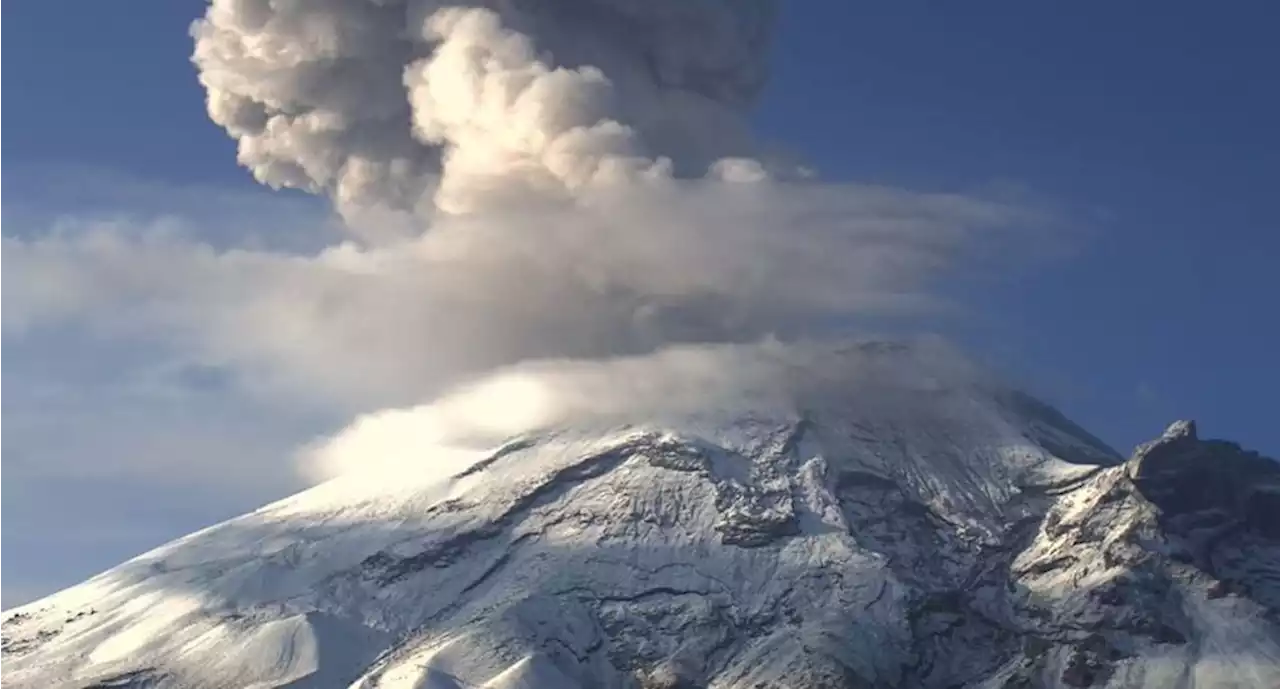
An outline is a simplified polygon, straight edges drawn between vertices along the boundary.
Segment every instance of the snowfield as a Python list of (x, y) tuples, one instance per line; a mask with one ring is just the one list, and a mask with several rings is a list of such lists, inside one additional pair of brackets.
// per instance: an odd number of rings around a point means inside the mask
[(805, 358), (803, 367), (788, 366), (768, 404), (749, 396), (732, 405), (633, 419), (586, 415), (512, 437), (431, 473), (413, 464), (336, 478), (311, 490), (165, 545), (60, 593), (5, 614), (3, 638), (4, 687), (350, 687), (362, 689), (491, 689), (919, 687), (923, 688), (1108, 687), (1260, 689), (1280, 686), (1280, 470), (1274, 462), (1225, 442), (1199, 440), (1192, 424), (1179, 423), (1126, 461), (1052, 409), (1020, 393), (918, 357), (911, 347), (856, 345)]

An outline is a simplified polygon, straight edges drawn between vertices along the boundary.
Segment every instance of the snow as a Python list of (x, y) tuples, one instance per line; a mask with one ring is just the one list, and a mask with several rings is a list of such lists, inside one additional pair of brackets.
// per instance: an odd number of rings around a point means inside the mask
[[(661, 687), (812, 687), (862, 682), (868, 686), (979, 687), (1023, 680), (1054, 688), (1085, 677), (1099, 686), (1277, 686), (1280, 653), (1275, 622), (1256, 599), (1208, 596), (1213, 577), (1167, 558), (1161, 510), (1141, 496), (1115, 455), (1051, 410), (975, 379), (952, 386), (853, 388), (794, 386), (791, 406), (733, 407), (607, 423), (599, 416), (502, 439), (464, 459), (451, 452), (447, 472), (424, 457), (421, 471), (349, 475), (156, 549), (70, 589), (13, 612), (5, 622), (5, 687), (76, 686), (137, 676), (160, 686), (398, 689)], [(1235, 568), (1259, 578), (1277, 570), (1264, 562)]]

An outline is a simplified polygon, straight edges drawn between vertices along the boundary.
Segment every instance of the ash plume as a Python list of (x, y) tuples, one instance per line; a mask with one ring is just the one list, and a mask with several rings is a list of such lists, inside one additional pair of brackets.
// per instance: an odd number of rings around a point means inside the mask
[(445, 3), (425, 0), (214, 0), (193, 27), (195, 62), (212, 118), (239, 142), (239, 161), (262, 183), (326, 195), (345, 223), (344, 239), (312, 252), (217, 246), (163, 223), (122, 223), (92, 218), (63, 219), (54, 233), (4, 240), (5, 326), (10, 335), (75, 321), (104, 336), (160, 341), (192, 360), (231, 372), (250, 392), (328, 404), (346, 414), (416, 404), (505, 367), (542, 360), (599, 360), (647, 355), (677, 345), (705, 345), (821, 337), (847, 332), (866, 317), (919, 316), (948, 306), (935, 287), (962, 260), (1042, 226), (1046, 218), (1034, 209), (999, 199), (819, 181), (808, 171), (771, 160), (751, 137), (744, 117), (764, 86), (775, 3), (726, 0), (560, 0)]
[(725, 154), (746, 152), (748, 144), (737, 114), (753, 101), (764, 82), (766, 53), (774, 10), (773, 1), (589, 0), (446, 2), (435, 0), (216, 0), (192, 29), (196, 44), (193, 60), (208, 94), (209, 116), (239, 141), (239, 160), (267, 185), (330, 193), (340, 209), (353, 218), (372, 208), (429, 213), (439, 187), (442, 205), (453, 208), (478, 185), (501, 187), (506, 183), (577, 186), (616, 167), (645, 167), (637, 158), (665, 156), (679, 169), (692, 171)]
[[(352, 242), (314, 257), (299, 296), (328, 294), (326, 314), (289, 328), (337, 344), (320, 356), (294, 356), (278, 340), (254, 349), (279, 368), (319, 361), (298, 377), (328, 378), (364, 352), (362, 380), (389, 380), (419, 395), (487, 370), (531, 358), (593, 357), (645, 353), (671, 343), (745, 341), (768, 335), (808, 334), (862, 314), (918, 313), (935, 305), (925, 286), (986, 232), (1031, 222), (1026, 209), (990, 200), (853, 185), (824, 185), (760, 155), (743, 119), (764, 86), (775, 2), (588, 0), (453, 2), (418, 0), (216, 0), (193, 28), (196, 65), (208, 93), (209, 115), (240, 142), (240, 161), (264, 183), (328, 194), (354, 232)], [(269, 334), (275, 326), (254, 318), (251, 330)], [(363, 322), (368, 338), (346, 334)]]

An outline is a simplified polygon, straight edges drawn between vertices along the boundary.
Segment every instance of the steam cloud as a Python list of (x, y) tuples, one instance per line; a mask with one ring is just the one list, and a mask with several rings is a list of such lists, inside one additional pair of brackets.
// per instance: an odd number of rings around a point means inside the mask
[(84, 224), (33, 240), (4, 240), (7, 333), (68, 320), (87, 322), (105, 332), (156, 334), (205, 361), (242, 372), (250, 384), (326, 398), (359, 410), (415, 403), (491, 370), (535, 359), (586, 359), (648, 354), (673, 344), (742, 342), (829, 332), (866, 315), (916, 313), (936, 307), (930, 283), (993, 231), (1035, 225), (1041, 218), (1022, 206), (966, 196), (813, 181), (806, 172), (770, 162), (748, 135), (743, 116), (763, 86), (774, 3), (763, 0), (497, 0), (459, 4), (424, 0), (215, 0), (194, 27), (195, 63), (208, 94), (208, 114), (239, 142), (239, 160), (263, 183), (327, 194), (352, 231), (349, 240), (310, 255), (247, 248), (221, 250), (162, 230)]
[(783, 343), (771, 340), (750, 344), (672, 346), (649, 355), (591, 360), (546, 360), (519, 364), (453, 390), (427, 404), (363, 415), (347, 428), (303, 454), (303, 469), (319, 479), (352, 474), (375, 478), (403, 479), (402, 469), (430, 455), (437, 475), (447, 475), (482, 457), (484, 452), (514, 437), (551, 429), (615, 429), (621, 426), (683, 429), (690, 420), (733, 423), (744, 418), (791, 419), (803, 409), (867, 420), (878, 418), (900, 422), (908, 417), (925, 424), (943, 408), (952, 421), (964, 417), (976, 427), (990, 428), (1001, 421), (998, 413), (981, 394), (992, 383), (987, 374), (939, 338), (922, 337), (903, 344), (863, 343)]

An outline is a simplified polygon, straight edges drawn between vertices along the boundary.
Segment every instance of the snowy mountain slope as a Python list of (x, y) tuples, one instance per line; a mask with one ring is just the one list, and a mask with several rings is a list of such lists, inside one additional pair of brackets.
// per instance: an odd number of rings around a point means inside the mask
[[(865, 344), (787, 369), (787, 403), (748, 403), (622, 425), (562, 424), (474, 456), (448, 475), (348, 476), (172, 543), (9, 615), (4, 620), (5, 687), (346, 687), (398, 689), (660, 687), (1280, 687), (1280, 469), (1230, 444), (1197, 440), (1192, 426), (1178, 425), (1126, 462), (1041, 402), (978, 379), (936, 375), (928, 365), (896, 366), (911, 350)], [(837, 362), (856, 354), (859, 376), (885, 385), (852, 384)]]

